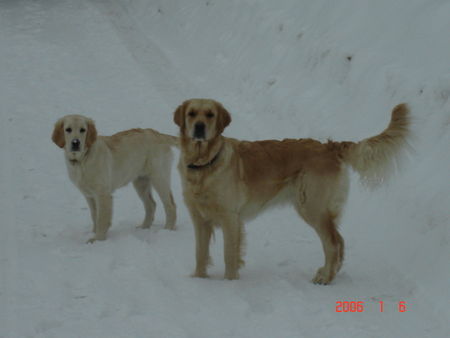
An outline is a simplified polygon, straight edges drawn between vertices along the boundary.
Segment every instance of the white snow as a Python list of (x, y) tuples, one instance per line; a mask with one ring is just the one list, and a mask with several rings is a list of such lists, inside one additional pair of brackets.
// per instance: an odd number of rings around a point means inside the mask
[[(450, 43), (450, 3), (446, 0), (399, 0), (395, 1), (327, 0), (201, 0), (97, 0), (87, 1), (53, 0), (43, 1), (0, 1), (0, 176), (0, 337), (402, 337), (450, 337), (450, 196)], [(116, 192), (113, 225), (106, 241), (87, 246), (91, 224), (84, 198), (68, 180), (61, 151), (49, 140), (54, 122), (64, 114), (82, 113), (95, 119), (99, 132), (105, 135), (133, 127), (151, 127), (168, 134), (178, 133), (171, 114), (180, 102), (190, 97), (212, 97), (222, 102), (234, 118), (225, 135), (242, 139), (303, 138), (357, 140), (376, 134), (387, 125), (392, 107), (401, 102), (409, 102), (414, 119), (414, 151), (389, 185), (372, 192), (362, 188), (356, 176), (352, 175), (350, 196), (341, 227), (347, 246), (345, 265), (331, 286), (316, 286), (309, 282), (322, 262), (322, 248), (314, 232), (289, 208), (274, 209), (247, 224), (247, 255), (240, 281), (223, 281), (222, 235), (218, 230), (212, 248), (214, 264), (209, 280), (189, 278), (194, 266), (194, 237), (191, 222), (182, 200), (179, 174), (173, 169), (173, 189), (178, 208), (178, 231), (172, 232), (161, 229), (164, 217), (159, 203), (155, 225), (148, 231), (136, 229), (145, 212), (131, 186)], [(365, 301), (363, 313), (335, 313), (336, 301)], [(398, 302), (406, 301), (407, 312), (398, 312)], [(384, 312), (380, 314), (379, 301), (384, 301)]]

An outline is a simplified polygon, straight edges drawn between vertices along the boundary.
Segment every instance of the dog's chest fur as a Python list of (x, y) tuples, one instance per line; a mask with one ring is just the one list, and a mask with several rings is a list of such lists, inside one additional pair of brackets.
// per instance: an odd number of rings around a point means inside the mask
[(190, 204), (195, 205), (196, 209), (206, 218), (212, 220), (219, 220), (224, 212), (235, 208), (235, 200), (231, 197), (236, 195), (236, 187), (232, 184), (233, 180), (230, 178), (227, 179), (227, 174), (230, 171), (224, 170), (223, 163), (217, 163), (215, 167), (197, 170), (187, 168), (184, 162), (180, 162), (179, 167), (183, 185), (183, 193), (185, 198)]
[(205, 205), (219, 197), (217, 191), (216, 180), (217, 182), (216, 176), (213, 172), (213, 170), (209, 168), (199, 170), (184, 168), (182, 170), (183, 179), (185, 193), (190, 195), (190, 197), (198, 203)]
[(103, 175), (98, 175), (99, 168), (92, 167), (92, 163), (84, 160), (79, 163), (73, 164), (66, 160), (66, 164), (68, 172), (68, 175), (73, 184), (86, 196), (93, 196), (105, 186), (105, 182), (102, 181), (109, 175), (107, 173), (103, 173)]
[(89, 194), (92, 192), (90, 188), (89, 180), (89, 176), (87, 171), (85, 167), (82, 163), (79, 163), (73, 164), (68, 161), (66, 161), (67, 168), (69, 177), (73, 184), (79, 188), (84, 194)]

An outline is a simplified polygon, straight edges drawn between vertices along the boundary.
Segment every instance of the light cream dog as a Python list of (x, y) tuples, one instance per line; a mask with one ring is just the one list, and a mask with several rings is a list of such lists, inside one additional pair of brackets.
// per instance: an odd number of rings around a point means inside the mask
[(214, 226), (221, 226), (224, 239), (225, 279), (239, 279), (238, 269), (243, 265), (244, 221), (254, 217), (263, 210), (274, 204), (283, 202), (292, 204), (302, 218), (314, 228), (321, 240), (325, 256), (325, 265), (319, 269), (312, 281), (318, 284), (329, 284), (341, 267), (344, 256), (344, 241), (337, 229), (337, 224), (347, 197), (349, 184), (347, 166), (351, 166), (369, 183), (381, 182), (390, 172), (406, 142), (409, 131), (409, 115), (407, 105), (401, 104), (394, 108), (389, 126), (379, 135), (357, 142), (333, 142), (323, 143), (310, 139), (292, 139), (249, 142), (223, 137), (222, 132), (231, 121), (230, 115), (219, 102), (206, 99), (193, 99), (184, 102), (174, 113), (174, 121), (180, 128), (180, 138), (181, 155), (178, 167), (182, 178), (184, 199), (194, 224), (196, 240), (196, 265), (194, 277), (207, 277), (207, 266), (209, 262), (209, 244)]
[(170, 174), (172, 159), (172, 154), (170, 146), (178, 144), (177, 137), (162, 134), (152, 129), (133, 129), (120, 132), (111, 136), (98, 136), (93, 120), (80, 115), (67, 115), (56, 122), (52, 136), (53, 142), (65, 151), (65, 158), (69, 176), (71, 180), (79, 189), (85, 197), (90, 209), (95, 236), (88, 241), (105, 240), (107, 231), (111, 225), (112, 215), (112, 192), (132, 181), (135, 188), (145, 207), (145, 219), (140, 227), (149, 228), (153, 221), (156, 205), (151, 192), (152, 187), (157, 191), (163, 203), (166, 215), (165, 229), (174, 229), (176, 220), (176, 208), (170, 188)]

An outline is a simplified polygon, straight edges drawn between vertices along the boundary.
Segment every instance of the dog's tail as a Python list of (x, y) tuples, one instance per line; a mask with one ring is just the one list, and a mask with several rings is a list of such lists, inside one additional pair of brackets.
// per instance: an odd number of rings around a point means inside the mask
[(362, 182), (372, 187), (386, 180), (398, 168), (403, 152), (409, 148), (408, 140), (410, 133), (410, 114), (408, 105), (404, 103), (398, 105), (393, 109), (390, 122), (387, 128), (380, 134), (363, 140), (359, 142), (340, 142), (337, 144), (341, 158), (353, 168), (360, 175)]

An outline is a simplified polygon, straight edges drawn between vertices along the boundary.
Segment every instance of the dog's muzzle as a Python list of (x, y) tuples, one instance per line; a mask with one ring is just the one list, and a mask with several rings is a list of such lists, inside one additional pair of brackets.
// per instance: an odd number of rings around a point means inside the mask
[(71, 143), (71, 151), (80, 151), (80, 140), (78, 139), (73, 139)]
[(205, 125), (203, 122), (199, 122), (195, 124), (194, 129), (194, 135), (193, 135), (195, 139), (205, 139)]

